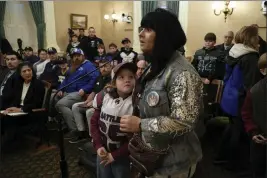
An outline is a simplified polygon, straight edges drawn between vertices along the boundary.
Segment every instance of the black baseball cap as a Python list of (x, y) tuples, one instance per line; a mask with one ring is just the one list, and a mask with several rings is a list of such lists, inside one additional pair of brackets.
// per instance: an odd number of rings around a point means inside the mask
[(53, 54), (57, 53), (57, 50), (53, 47), (51, 47), (47, 49), (47, 53), (49, 54)]
[(124, 69), (128, 69), (134, 73), (138, 72), (137, 71), (137, 67), (136, 64), (135, 64), (131, 62), (123, 62), (125, 63), (121, 63), (115, 66), (112, 71), (112, 79), (116, 78), (116, 76), (120, 70)]
[(123, 44), (125, 44), (127, 42), (131, 43), (130, 39), (129, 38), (125, 38), (120, 42)]
[(33, 48), (29, 46), (27, 47), (25, 47), (24, 51), (33, 51)]

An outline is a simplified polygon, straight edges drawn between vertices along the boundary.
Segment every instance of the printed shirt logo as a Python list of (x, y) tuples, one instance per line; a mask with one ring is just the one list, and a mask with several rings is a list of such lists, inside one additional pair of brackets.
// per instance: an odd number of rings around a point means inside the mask
[(211, 72), (215, 70), (215, 68), (217, 57), (211, 56), (205, 55), (207, 56), (202, 57), (204, 56), (198, 56), (199, 63), (198, 64), (198, 71), (201, 72)]
[(99, 123), (100, 131), (105, 137), (103, 138), (106, 139), (107, 147), (109, 150), (116, 149), (119, 147), (122, 139), (121, 137), (126, 137), (128, 133), (124, 133), (120, 131), (120, 121), (121, 117), (116, 117), (102, 112), (101, 111)]
[(135, 56), (136, 55), (132, 52), (127, 55), (126, 53), (122, 52), (120, 55), (122, 59), (122, 62), (133, 62), (133, 60)]

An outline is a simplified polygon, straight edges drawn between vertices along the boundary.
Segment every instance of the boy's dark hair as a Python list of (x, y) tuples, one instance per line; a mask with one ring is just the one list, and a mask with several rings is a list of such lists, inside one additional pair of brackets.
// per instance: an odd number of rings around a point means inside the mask
[(90, 29), (94, 29), (95, 31), (95, 28), (93, 27), (89, 27), (89, 31)]
[(38, 49), (38, 56), (39, 56), (41, 52), (46, 52), (47, 54), (47, 50), (45, 49)]
[(13, 51), (9, 51), (5, 54), (8, 55), (15, 55), (16, 56), (18, 60), (22, 60), (22, 56), (17, 52), (12, 50)]
[(109, 49), (111, 47), (117, 48), (117, 45), (114, 43), (110, 43), (109, 45)]
[(204, 38), (204, 41), (212, 41), (216, 42), (216, 35), (215, 34), (210, 32), (211, 33), (207, 33)]
[(84, 28), (80, 28), (79, 31), (84, 31)]

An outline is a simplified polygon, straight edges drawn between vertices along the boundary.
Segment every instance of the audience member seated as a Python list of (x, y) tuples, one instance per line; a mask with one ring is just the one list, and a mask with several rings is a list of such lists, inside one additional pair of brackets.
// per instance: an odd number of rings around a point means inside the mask
[(137, 72), (136, 73), (137, 79), (141, 77), (139, 76), (141, 76), (148, 65), (148, 63), (143, 59), (142, 59), (138, 61), (137, 64)]
[(73, 81), (90, 72), (94, 72), (89, 75), (79, 80), (66, 88), (62, 89), (58, 94), (56, 98), (58, 101), (56, 104), (56, 110), (63, 114), (62, 115), (70, 131), (70, 133), (77, 130), (76, 126), (73, 122), (74, 118), (73, 119), (73, 114), (71, 109), (73, 104), (83, 101), (85, 94), (89, 94), (92, 92), (96, 80), (99, 75), (99, 71), (98, 70), (94, 71), (96, 69), (94, 65), (89, 61), (85, 60), (85, 58), (84, 54), (82, 50), (78, 48), (76, 48), (72, 50), (71, 59), (72, 57), (70, 69), (67, 72), (65, 80), (62, 83), (59, 88), (60, 89)]
[(250, 145), (250, 160), (252, 168), (253, 173), (255, 178), (264, 178), (266, 175), (266, 155), (267, 133), (267, 116), (266, 112), (267, 94), (267, 87), (266, 89), (267, 78), (266, 74), (267, 68), (267, 53), (264, 53), (260, 58), (258, 65), (262, 73), (265, 77), (253, 86), (247, 93), (245, 101), (242, 110), (242, 119), (243, 119), (246, 132), (249, 134), (251, 140)]
[(25, 47), (24, 52), (24, 61), (27, 61), (33, 65), (34, 64), (39, 60), (39, 58), (33, 54), (33, 50), (32, 47)]
[[(29, 62), (25, 62), (20, 64), (19, 65), (17, 71), (16, 76), (14, 79), (14, 86), (11, 88), (6, 88), (7, 92), (5, 93), (12, 95), (12, 101), (9, 108), (6, 109), (6, 113), (13, 112), (32, 112), (32, 109), (40, 108), (42, 107), (43, 99), (45, 92), (45, 90), (43, 82), (37, 79), (33, 71), (33, 69), (30, 63)], [(7, 84), (8, 87), (13, 86)], [(10, 82), (12, 81), (7, 81)]]
[(87, 38), (84, 34), (84, 29), (82, 28), (79, 29), (79, 34), (78, 38), (79, 42), (80, 42)]
[(109, 52), (107, 54), (108, 59), (110, 57), (113, 61), (112, 65), (115, 66), (118, 64), (118, 59), (119, 51), (116, 44), (112, 43), (110, 44), (109, 45)]
[(81, 44), (81, 49), (84, 51), (86, 58), (92, 62), (93, 61), (95, 56), (97, 56), (97, 46), (100, 44), (104, 44), (102, 39), (101, 39), (96, 36), (96, 32), (94, 27), (90, 27), (88, 31), (89, 35), (89, 36), (84, 39)]
[(9, 52), (7, 52), (5, 60), (6, 60), (8, 71), (3, 80), (1, 84), (0, 92), (1, 102), (1, 109), (5, 109), (9, 107), (11, 103), (12, 98), (14, 97), (14, 93), (10, 92), (10, 89), (13, 89), (15, 84), (16, 72), (18, 65), (22, 62), (22, 58), (17, 52), (13, 51)]
[(82, 102), (76, 103), (72, 106), (72, 110), (74, 118), (74, 123), (76, 123), (76, 125), (78, 132), (72, 132), (73, 134), (73, 139), (69, 141), (71, 142), (69, 143), (76, 143), (81, 141), (88, 137), (88, 133), (86, 131), (86, 124), (84, 121), (84, 115), (88, 116), (87, 119), (89, 126), (89, 133), (90, 131), (90, 125), (91, 113), (94, 112), (94, 108), (92, 108), (92, 103), (95, 96), (98, 93), (111, 81), (111, 74), (112, 66), (110, 63), (106, 64), (104, 64), (108, 61), (104, 60), (100, 60), (98, 65), (102, 66), (100, 69), (101, 76), (98, 77), (95, 84), (92, 92), (87, 98), (85, 102)]
[(46, 81), (50, 83), (51, 83), (51, 87), (52, 89), (56, 89), (59, 85), (58, 81), (59, 79), (57, 75), (57, 71), (60, 70), (58, 64), (59, 63), (61, 62), (59, 57), (57, 56), (57, 52), (55, 48), (51, 47), (53, 48), (48, 48), (48, 55), (50, 60), (49, 61), (45, 66), (45, 67), (42, 73), (40, 74), (39, 79), (42, 80)]
[[(8, 108), (5, 109), (4, 114), (12, 113), (25, 112), (30, 114), (21, 117), (17, 119), (3, 118), (3, 125), (2, 129), (5, 129), (4, 133), (8, 128), (13, 127), (20, 129), (21, 125), (27, 125), (37, 124), (41, 127), (42, 122), (36, 122), (36, 118), (31, 115), (33, 109), (41, 108), (42, 106), (45, 92), (45, 88), (43, 82), (37, 79), (33, 71), (32, 65), (28, 61), (23, 63), (19, 64), (14, 81), (14, 86), (8, 85), (11, 88), (6, 88), (6, 95), (12, 95), (11, 102)], [(10, 82), (12, 81), (7, 81)]]
[(59, 67), (56, 73), (57, 73), (58, 79), (58, 83), (60, 84), (65, 80), (66, 74), (69, 68), (67, 61), (67, 59), (63, 57), (59, 57), (58, 64)]
[(36, 77), (39, 78), (40, 76), (44, 71), (47, 63), (51, 62), (50, 61), (48, 58), (47, 54), (47, 50), (43, 49), (39, 49), (38, 51), (39, 61), (34, 64), (33, 67), (35, 74), (36, 72)]
[(71, 37), (71, 41), (68, 45), (66, 51), (67, 56), (69, 56), (71, 52), (72, 49), (75, 48), (80, 48), (80, 43), (78, 39), (78, 36), (75, 34), (74, 33)]
[(137, 57), (138, 54), (134, 51), (133, 52), (133, 48), (131, 46), (131, 42), (128, 38), (124, 38), (121, 43), (122, 43), (123, 47), (122, 46), (120, 53), (119, 51), (118, 59), (119, 63), (124, 62), (131, 62), (136, 63)]
[(58, 59), (58, 54), (56, 48), (52, 47), (51, 47), (47, 49), (48, 59), (52, 61), (54, 61)]
[(106, 59), (105, 48), (106, 47), (102, 44), (99, 44), (97, 47), (98, 55), (94, 57), (94, 62), (96, 65), (97, 67), (99, 65), (99, 61), (102, 60)]
[(224, 43), (216, 46), (218, 49), (224, 52), (225, 52), (225, 56), (227, 56), (228, 55), (230, 50), (233, 46), (234, 44), (232, 42), (234, 38), (234, 33), (232, 31), (228, 31), (227, 34), (224, 35)]

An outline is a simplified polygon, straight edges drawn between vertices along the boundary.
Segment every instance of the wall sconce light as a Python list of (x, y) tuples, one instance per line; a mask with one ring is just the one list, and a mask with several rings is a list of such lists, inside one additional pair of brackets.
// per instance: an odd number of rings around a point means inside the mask
[(124, 22), (131, 23), (133, 20), (132, 16), (128, 15), (127, 16), (124, 12), (122, 15), (122, 21)]
[(110, 15), (112, 16), (110, 16), (107, 14), (104, 15), (104, 19), (107, 20), (111, 19), (110, 20), (114, 23), (113, 24), (116, 22), (118, 22), (118, 18), (116, 13), (113, 11), (114, 12)]
[(263, 15), (267, 15), (267, 1), (262, 1), (261, 7), (262, 6), (261, 10)]
[(215, 15), (218, 16), (222, 13), (224, 14), (224, 15), (225, 23), (227, 18), (227, 17), (231, 15), (232, 15), (233, 12), (235, 7), (236, 7), (236, 3), (233, 1), (226, 0), (225, 2), (221, 1), (214, 2), (212, 6)]

